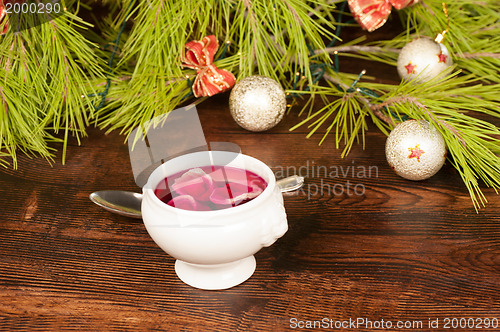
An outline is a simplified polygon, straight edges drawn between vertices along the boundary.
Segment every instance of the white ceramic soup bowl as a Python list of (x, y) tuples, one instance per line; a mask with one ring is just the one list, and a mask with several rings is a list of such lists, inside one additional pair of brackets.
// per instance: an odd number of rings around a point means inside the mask
[[(282, 194), (271, 169), (261, 161), (246, 155), (220, 151), (203, 151), (184, 155), (168, 161), (161, 165), (152, 173), (143, 189), (142, 214), (145, 227), (155, 243), (171, 256), (176, 258), (175, 269), (177, 276), (187, 284), (200, 289), (226, 289), (237, 285), (248, 279), (255, 272), (256, 262), (253, 255), (263, 247), (270, 246), (279, 238), (284, 235), (288, 228)], [(201, 167), (211, 165), (226, 165), (242, 168), (261, 176), (268, 184), (261, 194), (247, 203), (234, 207), (213, 211), (192, 211), (175, 208), (164, 203), (153, 193), (156, 186), (166, 177), (194, 167)]]

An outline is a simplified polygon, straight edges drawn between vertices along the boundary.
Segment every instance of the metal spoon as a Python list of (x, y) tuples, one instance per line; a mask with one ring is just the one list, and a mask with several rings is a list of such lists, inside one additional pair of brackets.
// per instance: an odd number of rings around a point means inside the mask
[[(89, 197), (92, 202), (111, 212), (125, 216), (135, 218), (141, 218), (141, 212), (142, 194), (133, 192), (114, 190), (105, 190), (103, 191), (99, 191), (92, 193)], [(300, 176), (295, 175), (276, 181), (276, 183), (281, 190), (281, 192), (287, 192), (299, 189), (304, 183), (304, 178)]]

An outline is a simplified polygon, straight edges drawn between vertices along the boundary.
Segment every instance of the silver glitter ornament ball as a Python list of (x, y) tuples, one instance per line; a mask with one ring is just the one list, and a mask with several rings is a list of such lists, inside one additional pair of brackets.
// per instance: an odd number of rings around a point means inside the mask
[(286, 110), (286, 98), (284, 90), (279, 83), (272, 79), (264, 76), (250, 76), (243, 79), (236, 84), (232, 90), (229, 99), (229, 107), (231, 114), (236, 122), (242, 127), (250, 131), (265, 131), (277, 125), (282, 119)]
[(442, 135), (426, 121), (408, 120), (396, 126), (389, 135), (386, 142), (385, 150), (388, 163), (395, 171), (399, 175), (404, 178), (411, 180), (424, 180), (429, 178), (438, 172), (444, 164), (446, 157), (446, 146)]
[(412, 41), (403, 47), (398, 57), (397, 66), (399, 76), (403, 79), (408, 80), (412, 80), (416, 78), (415, 82), (426, 82), (433, 78), (454, 63), (446, 47), (442, 44), (428, 38), (420, 38)]

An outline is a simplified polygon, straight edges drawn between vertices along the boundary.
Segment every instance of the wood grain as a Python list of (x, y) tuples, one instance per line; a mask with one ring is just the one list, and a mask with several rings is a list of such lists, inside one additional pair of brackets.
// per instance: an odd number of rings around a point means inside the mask
[[(308, 165), (343, 168), (355, 166), (377, 169), (369, 178), (350, 173), (338, 177), (322, 174), (306, 174), (308, 189), (285, 197), (289, 231), (272, 246), (257, 253), (257, 271), (246, 283), (225, 291), (202, 291), (183, 284), (175, 275), (173, 258), (164, 253), (150, 238), (141, 222), (108, 213), (89, 202), (88, 194), (103, 189), (139, 190), (134, 182), (123, 137), (92, 129), (79, 147), (73, 142), (69, 148), (66, 166), (20, 155), (19, 170), (1, 169), (0, 174), (0, 330), (50, 330), (73, 329), (90, 331), (129, 330), (200, 331), (283, 331), (291, 329), (291, 320), (344, 320), (364, 318), (374, 321), (418, 320), (425, 324), (419, 330), (428, 330), (428, 320), (438, 318), (442, 331), (444, 318), (500, 318), (500, 200), (493, 190), (484, 189), (490, 204), (477, 214), (457, 173), (449, 164), (428, 181), (411, 182), (396, 176), (386, 163), (384, 152), (385, 137), (371, 125), (367, 134), (366, 147), (356, 145), (348, 157), (342, 160), (331, 136), (320, 148), (318, 136), (305, 140), (306, 127), (290, 133), (288, 129), (300, 120), (294, 111), (274, 129), (263, 133), (250, 133), (238, 127), (228, 112), (228, 94), (213, 98), (199, 107), (199, 113), (208, 141), (229, 141), (240, 145), (244, 153), (262, 160), (278, 172), (288, 167), (297, 170)], [(362, 196), (345, 192), (310, 194), (315, 187), (347, 186), (347, 182), (364, 186)], [(394, 73), (378, 66), (368, 73), (384, 72), (389, 79)], [(358, 71), (359, 62), (348, 62), (353, 72)]]

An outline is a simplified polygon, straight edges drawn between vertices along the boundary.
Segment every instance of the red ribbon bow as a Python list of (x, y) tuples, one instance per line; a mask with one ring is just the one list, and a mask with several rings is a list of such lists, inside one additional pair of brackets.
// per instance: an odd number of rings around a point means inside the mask
[(0, 0), (0, 28), (3, 27), (3, 29), (0, 29), (0, 34), (4, 34), (7, 32), (9, 24), (8, 25), (8, 21), (6, 9), (3, 0)]
[(215, 35), (210, 35), (199, 41), (190, 41), (185, 46), (185, 52), (183, 60), (183, 65), (188, 68), (197, 69), (197, 74), (192, 89), (195, 97), (206, 96), (211, 96), (229, 89), (234, 85), (236, 80), (233, 74), (227, 70), (219, 69), (213, 64), (213, 59), (219, 45)]
[(348, 0), (348, 2), (352, 15), (362, 28), (371, 32), (382, 26), (387, 20), (391, 12), (392, 6), (398, 10), (410, 6), (419, 1), (420, 0)]

